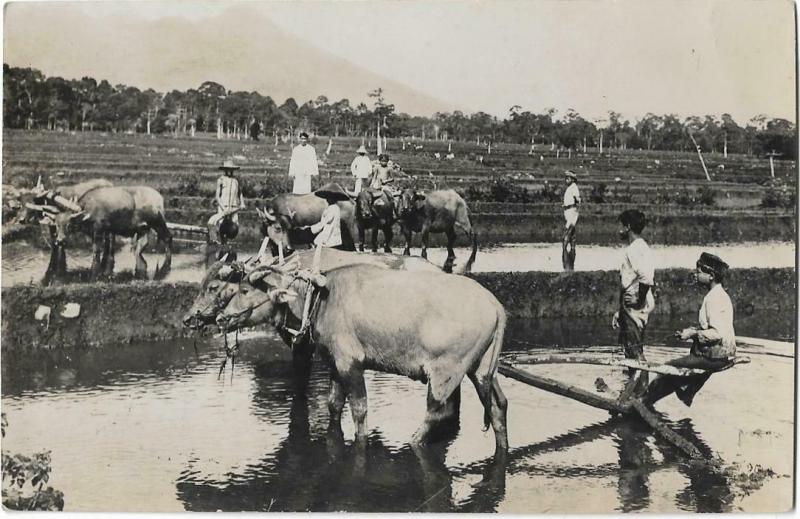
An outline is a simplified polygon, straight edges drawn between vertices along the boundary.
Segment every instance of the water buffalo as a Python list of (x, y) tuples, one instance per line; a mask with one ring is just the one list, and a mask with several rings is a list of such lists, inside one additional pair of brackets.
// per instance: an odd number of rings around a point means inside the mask
[(394, 200), (383, 190), (379, 196), (374, 199), (371, 189), (365, 189), (358, 194), (356, 202), (356, 217), (359, 240), (359, 251), (364, 251), (365, 232), (368, 228), (373, 230), (372, 234), (371, 247), (372, 252), (377, 252), (377, 240), (379, 231), (383, 231), (384, 237), (383, 251), (391, 254), (391, 241), (393, 237), (393, 232), (392, 228), (396, 220)]
[[(390, 270), (369, 265), (350, 265), (329, 271), (311, 317), (310, 335), (313, 342), (326, 351), (331, 369), (331, 387), (328, 400), (331, 427), (339, 427), (345, 399), (349, 398), (358, 440), (366, 438), (367, 398), (363, 373), (368, 369), (403, 375), (428, 383), (427, 413), (423, 423), (414, 436), (414, 442), (424, 443), (452, 409), (450, 399), (457, 391), (465, 374), (473, 382), (483, 405), (485, 426), (493, 426), (498, 452), (507, 450), (506, 410), (507, 402), (495, 377), (506, 324), (506, 315), (502, 306), (490, 292), (472, 279), (435, 273)], [(305, 288), (305, 281), (294, 272), (270, 266), (253, 272), (217, 318), (218, 325), (226, 330), (266, 323), (272, 324), (279, 332), (287, 326), (297, 327), (304, 310), (304, 298), (296, 296)]]
[(114, 258), (114, 239), (116, 235), (134, 238), (136, 263), (135, 271), (136, 277), (146, 277), (147, 264), (143, 256), (143, 251), (148, 242), (148, 233), (151, 229), (155, 231), (159, 240), (165, 243), (167, 250), (164, 264), (156, 270), (156, 279), (161, 279), (168, 273), (171, 265), (172, 237), (166, 223), (163, 197), (155, 189), (145, 186), (127, 186), (123, 187), (100, 187), (86, 191), (77, 201), (80, 211), (59, 213), (53, 218), (56, 231), (56, 245), (64, 245), (70, 227), (76, 226), (89, 235), (93, 241), (92, 279), (96, 278), (103, 270), (108, 276), (113, 272)]
[[(217, 316), (225, 307), (239, 289), (239, 284), (252, 269), (241, 263), (231, 264), (219, 261), (209, 267), (201, 284), (200, 289), (191, 307), (184, 316), (182, 321), (185, 326), (192, 329), (198, 329), (214, 324)], [(439, 271), (439, 268), (424, 259), (382, 254), (370, 255), (325, 248), (321, 253), (319, 269), (323, 273), (338, 267), (354, 264), (369, 264), (392, 269), (420, 271)], [(290, 258), (297, 258), (300, 268), (307, 269), (311, 268), (314, 249), (296, 251)]]
[(427, 258), (427, 249), (428, 235), (432, 232), (437, 233), (444, 232), (447, 237), (448, 256), (442, 270), (451, 272), (455, 257), (453, 247), (456, 237), (455, 227), (460, 227), (471, 238), (472, 250), (464, 269), (467, 273), (474, 262), (477, 252), (477, 236), (473, 229), (470, 221), (468, 208), (464, 199), (453, 190), (449, 189), (432, 191), (426, 194), (419, 193), (413, 188), (407, 188), (401, 193), (399, 222), (406, 241), (404, 255), (410, 254), (412, 236), (413, 232), (421, 233), (421, 257)]
[(64, 197), (64, 198), (76, 201), (85, 195), (88, 191), (102, 187), (109, 187), (114, 186), (110, 181), (103, 179), (94, 179), (71, 185), (61, 186), (54, 189), (55, 193)]
[[(287, 193), (278, 195), (268, 201), (264, 210), (257, 209), (261, 220), (262, 234), (270, 238), (273, 254), (277, 254), (278, 243), (286, 249), (295, 248), (299, 245), (312, 244), (314, 236), (310, 231), (298, 228), (319, 222), (323, 212), (327, 205), (326, 201), (312, 193), (300, 195)], [(355, 206), (353, 202), (347, 201), (337, 202), (341, 210), (341, 226), (343, 246), (347, 250), (355, 250), (353, 231), (355, 227)]]

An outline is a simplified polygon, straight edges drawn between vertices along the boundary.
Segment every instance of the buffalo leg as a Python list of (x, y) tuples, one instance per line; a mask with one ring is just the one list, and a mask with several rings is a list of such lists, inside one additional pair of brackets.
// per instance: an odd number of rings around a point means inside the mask
[(367, 396), (364, 378), (362, 370), (354, 368), (347, 375), (349, 390), (349, 396), (352, 418), (356, 428), (356, 441), (365, 440), (367, 435), (366, 426), (367, 428)]
[(427, 260), (427, 253), (428, 239), (430, 230), (429, 226), (426, 222), (423, 226), (421, 233), (421, 257)]
[(102, 255), (105, 243), (105, 233), (95, 230), (93, 234), (93, 257), (91, 267), (90, 279), (93, 281), (100, 275), (102, 266)]
[(305, 396), (311, 372), (314, 348), (314, 344), (308, 339), (296, 344), (292, 350), (293, 376), (295, 387), (295, 396)]
[(166, 250), (164, 264), (157, 268), (155, 278), (158, 279), (164, 279), (171, 269), (172, 243), (172, 235), (166, 225), (165, 221), (161, 220), (152, 226), (157, 235), (157, 239), (165, 245)]
[(378, 236), (380, 231), (379, 227), (376, 225), (372, 228), (371, 249), (373, 253), (377, 253), (378, 251)]
[(491, 384), (486, 376), (476, 373), (469, 373), (468, 375), (475, 387), (482, 404), (487, 411), (489, 420), (495, 434), (496, 446), (496, 451), (500, 452), (508, 450), (507, 423), (507, 400), (501, 389), (497, 380), (492, 378)]
[(443, 266), (443, 271), (451, 274), (455, 258), (455, 254), (453, 248), (454, 243), (456, 238), (455, 230), (451, 228), (446, 231), (448, 256)]
[(134, 274), (137, 279), (147, 279), (147, 263), (143, 255), (144, 250), (148, 243), (148, 232), (145, 231), (135, 237), (136, 244), (134, 253), (136, 262), (135, 270)]
[(363, 225), (358, 225), (359, 248), (359, 252), (364, 252), (365, 246), (364, 248), (365, 240), (365, 229)]
[(333, 372), (330, 379), (330, 389), (328, 397), (329, 421), (329, 429), (337, 430), (341, 431), (341, 417), (346, 398), (346, 392), (342, 380)]
[(391, 244), (393, 237), (393, 231), (391, 225), (387, 225), (383, 230), (384, 236), (384, 253), (392, 253)]
[(433, 399), (431, 385), (432, 384), (428, 383), (427, 404), (427, 409), (425, 418), (423, 423), (413, 436), (412, 441), (417, 444), (427, 443), (450, 437), (458, 430), (459, 424), (460, 392), (460, 387), (457, 387), (451, 395), (443, 402)]
[(403, 253), (404, 256), (410, 256), (410, 252), (412, 245), (412, 232), (410, 228), (403, 228), (402, 231), (404, 235), (405, 239), (405, 247)]

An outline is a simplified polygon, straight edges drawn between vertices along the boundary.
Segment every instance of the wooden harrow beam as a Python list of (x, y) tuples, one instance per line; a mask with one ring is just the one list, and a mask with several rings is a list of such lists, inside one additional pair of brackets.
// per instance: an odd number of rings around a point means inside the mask
[[(617, 399), (612, 399), (600, 396), (592, 392), (522, 370), (506, 362), (500, 362), (498, 372), (510, 378), (543, 390), (572, 399), (587, 405), (614, 413), (625, 414), (636, 413), (662, 437), (693, 459), (700, 459), (704, 457), (699, 449), (667, 426), (656, 413), (649, 409), (642, 399), (644, 395), (634, 396), (634, 390), (639, 384), (639, 375), (631, 379)], [(665, 375), (686, 376), (705, 374), (708, 370), (683, 368), (629, 359), (612, 359), (593, 357), (553, 355), (546, 356), (526, 355), (517, 355), (513, 361), (528, 364), (580, 364), (603, 365), (633, 369), (641, 372), (652, 372)], [(732, 362), (716, 372), (721, 371), (742, 363), (749, 363), (750, 359), (746, 357), (736, 357)]]

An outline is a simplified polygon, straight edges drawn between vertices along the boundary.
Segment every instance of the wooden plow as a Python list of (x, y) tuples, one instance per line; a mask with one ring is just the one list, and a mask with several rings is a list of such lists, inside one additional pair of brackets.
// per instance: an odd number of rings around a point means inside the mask
[[(700, 459), (704, 457), (696, 446), (668, 427), (654, 411), (645, 404), (646, 391), (642, 394), (637, 394), (635, 390), (641, 383), (642, 374), (646, 372), (684, 377), (708, 373), (709, 369), (681, 368), (663, 364), (626, 359), (560, 354), (541, 355), (521, 354), (513, 357), (511, 362), (500, 362), (498, 372), (508, 377), (533, 387), (577, 401), (587, 405), (621, 415), (638, 415), (663, 438), (693, 459)], [(636, 370), (636, 376), (631, 378), (617, 398), (609, 398), (587, 390), (532, 373), (517, 367), (513, 364), (535, 365), (548, 364), (580, 364), (609, 366)], [(732, 362), (713, 372), (724, 371), (736, 365), (750, 362), (749, 357), (737, 356)]]

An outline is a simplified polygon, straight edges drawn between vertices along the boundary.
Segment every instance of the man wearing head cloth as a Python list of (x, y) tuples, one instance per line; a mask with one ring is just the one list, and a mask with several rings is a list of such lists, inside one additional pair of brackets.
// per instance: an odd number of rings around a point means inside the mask
[(565, 171), (565, 177), (566, 187), (563, 198), (563, 208), (566, 225), (562, 241), (562, 266), (565, 271), (570, 271), (574, 270), (575, 255), (575, 230), (578, 218), (578, 207), (581, 201), (579, 190), (577, 184), (577, 175), (571, 171)]
[(372, 172), (372, 164), (367, 154), (366, 148), (362, 145), (357, 149), (357, 155), (351, 163), (351, 169), (352, 175), (356, 178), (355, 187), (355, 192), (356, 194), (360, 193), (364, 179), (368, 179)]
[(722, 259), (715, 255), (703, 252), (697, 262), (694, 278), (697, 284), (707, 289), (699, 311), (698, 324), (675, 332), (676, 337), (685, 341), (691, 340), (693, 344), (689, 355), (667, 362), (667, 364), (678, 367), (706, 369), (708, 373), (687, 377), (664, 375), (660, 376), (651, 383), (645, 397), (646, 403), (652, 403), (674, 392), (683, 403), (688, 406), (692, 404), (694, 397), (714, 372), (726, 367), (734, 359), (736, 352), (736, 341), (733, 323), (734, 313), (732, 301), (722, 285), (729, 267)]
[(308, 142), (308, 135), (305, 131), (300, 134), (300, 143), (293, 148), (289, 166), (289, 176), (294, 178), (293, 187), (293, 194), (307, 194), (311, 192), (311, 177), (319, 175), (318, 163), (316, 154), (314, 148)]
[[(649, 246), (641, 236), (646, 223), (646, 216), (639, 210), (631, 209), (621, 213), (619, 219), (621, 224), (620, 237), (629, 244), (624, 250), (623, 259), (620, 269), (620, 309), (612, 318), (612, 329), (619, 329), (619, 341), (622, 346), (626, 358), (644, 361), (645, 357), (643, 349), (645, 331), (649, 316), (655, 306), (655, 300), (652, 288), (654, 284), (654, 264)], [(643, 372), (640, 376), (641, 384), (647, 383), (647, 373)], [(631, 370), (630, 375), (634, 374)]]

